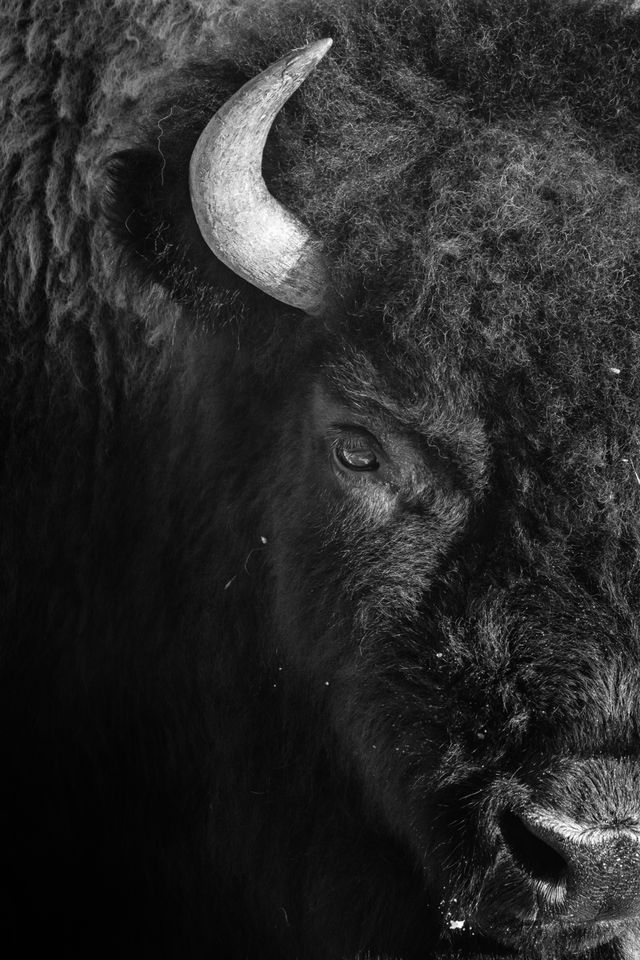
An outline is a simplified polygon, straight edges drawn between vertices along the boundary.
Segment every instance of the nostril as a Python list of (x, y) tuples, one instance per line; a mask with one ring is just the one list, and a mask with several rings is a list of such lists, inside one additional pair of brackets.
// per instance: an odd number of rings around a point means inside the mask
[(519, 816), (509, 811), (505, 811), (502, 815), (500, 821), (500, 827), (505, 844), (515, 862), (533, 878), (546, 881), (558, 885), (566, 876), (568, 863), (560, 853), (532, 831)]

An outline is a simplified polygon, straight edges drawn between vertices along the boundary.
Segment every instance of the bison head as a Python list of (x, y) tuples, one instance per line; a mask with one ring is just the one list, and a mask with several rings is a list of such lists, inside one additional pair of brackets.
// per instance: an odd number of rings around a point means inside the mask
[[(66, 886), (96, 907), (82, 880), (86, 871), (138, 931), (157, 930), (153, 955), (208, 955), (329, 958), (494, 956), (636, 958), (640, 951), (640, 491), (638, 434), (640, 311), (639, 19), (632, 11), (534, 0), (393, 0), (349, 5), (309, 0), (268, 16), (212, 62), (205, 42), (171, 71), (163, 62), (158, 90), (143, 78), (144, 98), (94, 121), (78, 160), (103, 206), (83, 253), (79, 325), (69, 320), (64, 258), (32, 270), (50, 314), (73, 329), (59, 353), (70, 394), (24, 421), (55, 419), (56, 511), (41, 509), (10, 535), (29, 589), (13, 587), (13, 632), (24, 638), (6, 660), (2, 728), (27, 730), (10, 762), (21, 848), (33, 822), (66, 865)], [(32, 190), (54, 242), (72, 235), (62, 189)], [(94, 433), (80, 422), (83, 393), (111, 399), (97, 408)], [(284, 109), (284, 104), (327, 52), (327, 32), (335, 39), (331, 55)], [(107, 137), (110, 157), (87, 165), (91, 146)], [(29, 851), (53, 882), (58, 859)], [(46, 156), (59, 175), (66, 170), (57, 141)], [(44, 813), (33, 799), (45, 785), (55, 799)], [(29, 755), (46, 772), (31, 791)], [(82, 516), (60, 476), (84, 495)], [(23, 261), (33, 263), (32, 230), (25, 236)]]
[[(611, 453), (625, 448), (602, 405), (596, 412), (584, 393), (586, 369), (598, 370), (590, 390), (614, 392), (621, 372), (599, 332), (600, 365), (594, 367), (593, 342), (583, 351), (578, 317), (562, 318), (568, 330), (550, 332), (541, 295), (533, 334), (517, 314), (503, 321), (520, 327), (509, 345), (521, 348), (520, 375), (498, 371), (500, 347), (480, 377), (470, 340), (431, 329), (426, 305), (409, 336), (380, 336), (371, 308), (354, 319), (336, 298), (320, 242), (268, 193), (259, 168), (267, 131), (282, 103), (330, 45), (320, 41), (283, 58), (241, 89), (216, 115), (198, 141), (191, 163), (191, 191), (199, 227), (217, 258), (264, 291), (324, 321), (330, 336), (307, 318), (313, 350), (287, 374), (290, 381), (278, 400), (280, 423), (258, 478), (263, 559), (274, 708), (292, 721), (305, 690), (305, 711), (322, 730), (320, 754), (290, 761), (296, 786), (301, 763), (315, 767), (319, 785), (310, 805), (303, 894), (280, 889), (276, 896), (297, 903), (296, 936), (329, 939), (328, 955), (367, 950), (412, 957), (439, 950), (521, 951), (553, 956), (574, 955), (605, 944), (634, 957), (640, 934), (640, 766), (638, 762), (638, 627), (630, 600), (630, 572), (636, 562), (627, 512), (638, 497), (631, 459)], [(532, 182), (539, 203), (560, 233), (567, 223), (556, 210), (563, 185)], [(544, 382), (544, 410), (525, 371), (529, 363)], [(485, 308), (470, 302), (468, 323), (482, 328)], [(576, 332), (574, 354), (567, 352), (569, 328)], [(460, 250), (444, 249), (455, 262), (464, 258)], [(531, 211), (520, 210), (521, 232)]]

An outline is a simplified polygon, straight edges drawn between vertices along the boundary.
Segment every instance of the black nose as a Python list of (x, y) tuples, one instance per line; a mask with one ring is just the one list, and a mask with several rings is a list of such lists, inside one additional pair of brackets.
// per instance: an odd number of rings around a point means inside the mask
[(507, 862), (514, 867), (522, 885), (533, 893), (543, 915), (576, 923), (596, 920), (617, 919), (640, 915), (640, 827), (628, 826), (584, 824), (548, 810), (506, 811), (501, 816), (500, 824)]

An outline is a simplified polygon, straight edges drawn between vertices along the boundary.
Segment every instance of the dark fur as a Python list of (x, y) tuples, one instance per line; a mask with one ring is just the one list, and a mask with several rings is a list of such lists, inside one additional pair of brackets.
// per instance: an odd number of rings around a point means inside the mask
[[(1, 588), (2, 871), (13, 892), (2, 903), (3, 939), (15, 956), (62, 947), (65, 956), (321, 958), (487, 956), (501, 950), (474, 919), (477, 904), (503, 911), (504, 891), (493, 878), (501, 809), (534, 800), (583, 820), (638, 814), (640, 553), (639, 347), (640, 341), (640, 18), (624, 5), (523, 0), (245, 3), (3, 0), (0, 22), (3, 313), (0, 320)], [(324, 238), (343, 310), (318, 323), (264, 297), (213, 260), (194, 225), (185, 177), (190, 151), (207, 118), (241, 82), (293, 47), (332, 35), (334, 49), (281, 114), (267, 148), (264, 173), (274, 192)], [(333, 476), (311, 399), (316, 383), (331, 403), (408, 455), (414, 473), (389, 502)], [(517, 950), (560, 958), (580, 952), (569, 936), (544, 939), (535, 929), (517, 931)], [(596, 955), (622, 958), (639, 937), (631, 920)], [(448, 922), (470, 917), (461, 935)]]

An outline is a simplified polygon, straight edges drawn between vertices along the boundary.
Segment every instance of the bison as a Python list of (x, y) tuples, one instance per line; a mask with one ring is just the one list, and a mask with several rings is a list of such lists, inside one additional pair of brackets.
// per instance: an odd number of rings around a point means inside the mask
[(485, 960), (496, 957), (633, 960), (640, 956), (640, 18), (632, 4), (557, 0), (2, 0), (0, 13), (2, 258), (0, 597), (1, 856), (3, 883), (0, 941), (7, 956), (349, 960)]

